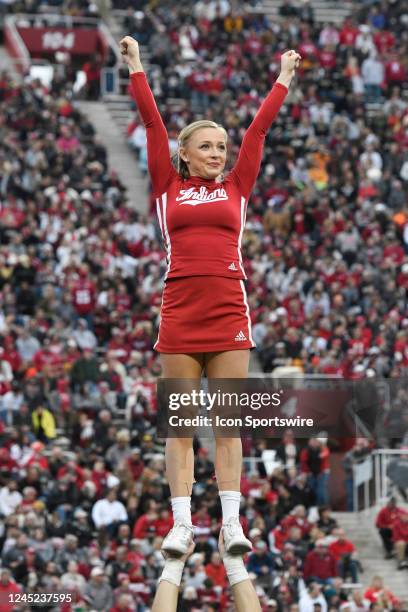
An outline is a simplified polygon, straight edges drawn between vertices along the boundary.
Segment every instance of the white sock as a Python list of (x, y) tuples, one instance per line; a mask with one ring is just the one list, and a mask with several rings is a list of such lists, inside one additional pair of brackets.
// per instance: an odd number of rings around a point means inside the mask
[(239, 512), (241, 493), (238, 491), (219, 491), (222, 509), (222, 520), (223, 524), (227, 523), (230, 518), (239, 518)]
[(191, 512), (191, 496), (186, 496), (184, 497), (175, 497), (171, 499), (171, 503), (173, 515), (174, 522), (181, 522), (185, 524), (192, 525)]

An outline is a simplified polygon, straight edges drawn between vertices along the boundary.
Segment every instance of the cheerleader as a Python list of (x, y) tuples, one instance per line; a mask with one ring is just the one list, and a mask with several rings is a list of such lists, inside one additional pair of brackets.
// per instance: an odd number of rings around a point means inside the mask
[[(140, 58), (138, 44), (131, 36), (125, 36), (120, 43), (122, 54), (129, 68), (132, 90), (139, 111), (146, 129), (149, 172), (160, 226), (167, 254), (167, 265), (158, 338), (154, 348), (160, 353), (163, 377), (199, 380), (204, 370), (208, 378), (244, 378), (248, 376), (249, 350), (255, 346), (252, 336), (248, 303), (244, 285), (245, 275), (241, 250), (247, 203), (259, 171), (265, 137), (286, 96), (301, 56), (292, 49), (282, 55), (280, 75), (245, 133), (237, 161), (228, 175), (224, 176), (228, 139), (226, 130), (215, 122), (207, 120), (196, 121), (183, 128), (178, 138), (177, 168), (172, 164), (167, 133), (146, 78)], [(166, 444), (166, 472), (170, 487), (174, 526), (162, 543), (163, 552), (173, 555), (184, 555), (189, 548), (194, 535), (191, 517), (191, 495), (194, 478), (194, 457), (191, 438), (168, 438)], [(224, 542), (227, 553), (235, 555), (243, 554), (251, 550), (251, 542), (244, 536), (239, 520), (242, 449), (240, 437), (216, 437), (215, 469), (222, 509)]]

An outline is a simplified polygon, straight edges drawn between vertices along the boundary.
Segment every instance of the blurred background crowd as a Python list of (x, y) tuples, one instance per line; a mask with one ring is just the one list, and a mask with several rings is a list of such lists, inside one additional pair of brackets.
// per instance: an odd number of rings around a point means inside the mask
[[(105, 150), (91, 123), (77, 110), (70, 82), (57, 75), (48, 89), (38, 81), (19, 83), (4, 71), (0, 81), (0, 593), (66, 589), (75, 592), (75, 604), (61, 610), (148, 611), (162, 565), (160, 542), (171, 526), (162, 442), (155, 438), (155, 381), (161, 370), (152, 348), (157, 332), (165, 261), (155, 217), (134, 212), (132, 199), (109, 164)], [(337, 26), (316, 22), (310, 3), (285, 2), (275, 23), (268, 23), (257, 3), (183, 2), (114, 2), (114, 7), (128, 9), (122, 28), (148, 47), (149, 77), (174, 149), (179, 128), (198, 117), (212, 118), (229, 129), (231, 161), (235, 158), (243, 133), (278, 73), (280, 52), (288, 48), (298, 49), (304, 59), (297, 80), (267, 138), (263, 166), (249, 205), (244, 243), (244, 260), (257, 356), (265, 373), (283, 365), (297, 366), (307, 374), (339, 375), (350, 380), (371, 376), (396, 378), (391, 409), (384, 415), (385, 443), (396, 447), (408, 428), (407, 388), (397, 382), (406, 375), (408, 363), (408, 209), (407, 16), (403, 1), (359, 2), (351, 18)], [(367, 585), (354, 545), (331, 517), (329, 484), (330, 448), (324, 439), (294, 440), (289, 431), (276, 451), (281, 464), (270, 473), (262, 462), (245, 464), (241, 518), (255, 551), (246, 559), (265, 611), (291, 612), (404, 610), (379, 576)], [(209, 452), (196, 441), (196, 481), (193, 500), (197, 547), (185, 573), (180, 611), (232, 611), (225, 573), (216, 550), (221, 514)], [(397, 555), (398, 567), (404, 570), (408, 529), (404, 511), (395, 504), (377, 522), (387, 555)], [(142, 170), (146, 170), (145, 136), (137, 113), (126, 134)], [(344, 461), (348, 510), (352, 508), (349, 464), (369, 454), (371, 446), (358, 440)], [(94, 12), (91, 2), (63, 3), (64, 11)], [(260, 457), (267, 443), (247, 444), (245, 456)], [(32, 12), (45, 5), (26, 2), (11, 6)], [(0, 612), (14, 609), (0, 600)]]

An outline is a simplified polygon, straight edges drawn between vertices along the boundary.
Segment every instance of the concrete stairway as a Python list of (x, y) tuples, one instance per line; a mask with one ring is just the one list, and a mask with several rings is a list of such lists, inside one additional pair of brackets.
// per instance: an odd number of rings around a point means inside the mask
[(14, 76), (18, 74), (16, 68), (16, 66), (6, 49), (2, 44), (0, 47), (0, 71), (6, 70), (11, 74)]
[(113, 121), (108, 109), (104, 102), (100, 102), (80, 101), (78, 104), (80, 109), (88, 118), (94, 126), (97, 133), (100, 137), (108, 152), (109, 160), (109, 164), (112, 169), (117, 171), (121, 180), (128, 190), (128, 198), (133, 204), (136, 209), (143, 213), (147, 213), (148, 205), (146, 182), (139, 172), (136, 159), (131, 153), (127, 145), (125, 136)]
[(135, 116), (135, 111), (131, 109), (130, 103), (130, 99), (128, 95), (116, 95), (112, 94), (104, 96), (104, 102), (106, 105), (112, 119), (121, 132), (123, 138), (126, 138), (126, 131), (128, 126), (133, 120)]
[[(109, 152), (112, 150), (111, 162), (118, 170), (129, 191), (129, 196), (134, 200), (136, 209), (146, 212), (148, 208), (147, 181), (141, 176), (135, 158), (126, 145), (126, 131), (128, 126), (134, 118), (136, 112), (132, 109), (130, 98), (127, 92), (128, 79), (126, 66), (120, 71), (118, 93), (105, 95), (103, 99), (106, 113), (99, 110), (100, 121), (97, 127), (98, 132), (104, 140)], [(127, 12), (122, 10), (110, 10), (105, 12), (104, 19), (115, 41), (119, 42), (126, 33), (123, 29), (122, 24), (123, 19)], [(146, 46), (141, 45), (140, 49), (142, 62), (145, 69), (149, 69), (149, 54)], [(121, 141), (123, 146), (119, 146)]]
[[(330, 0), (311, 0), (311, 4), (314, 9), (315, 20), (318, 22), (329, 22), (339, 24), (343, 21), (346, 16), (350, 14), (354, 3), (347, 1), (340, 3)], [(272, 21), (275, 20), (279, 13), (279, 7), (285, 3), (284, 0), (263, 0), (263, 7), (265, 15)], [(293, 3), (298, 6), (299, 2)]]
[(370, 509), (359, 513), (334, 512), (333, 516), (338, 521), (339, 525), (345, 529), (347, 536), (356, 546), (358, 554), (364, 569), (364, 573), (359, 576), (360, 581), (365, 589), (369, 584), (374, 575), (380, 575), (384, 580), (384, 585), (389, 588), (392, 592), (406, 603), (404, 610), (408, 610), (408, 569), (396, 571), (396, 559), (385, 560), (382, 544), (375, 527), (375, 517), (377, 513), (377, 509)]

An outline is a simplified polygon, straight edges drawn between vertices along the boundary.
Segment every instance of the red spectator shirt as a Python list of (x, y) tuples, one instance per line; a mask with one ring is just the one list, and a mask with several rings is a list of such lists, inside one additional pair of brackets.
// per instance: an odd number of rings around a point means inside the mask
[(380, 510), (377, 516), (376, 521), (376, 526), (378, 529), (385, 528), (391, 529), (395, 521), (399, 515), (401, 511), (398, 507), (390, 508), (386, 506)]
[(94, 484), (96, 485), (97, 496), (101, 496), (103, 491), (106, 486), (108, 475), (108, 471), (106, 470), (94, 470), (96, 469), (92, 470), (91, 479)]
[(130, 297), (127, 293), (117, 293), (115, 297), (115, 303), (116, 309), (120, 312), (127, 312), (131, 310), (132, 305)]
[(400, 602), (388, 589), (384, 588), (368, 588), (364, 594), (364, 598), (366, 599), (371, 603), (376, 603), (379, 597), (385, 595), (388, 600), (393, 604)]
[(5, 227), (13, 229), (19, 228), (24, 222), (25, 217), (24, 212), (16, 207), (11, 206), (7, 207), (1, 204), (0, 205), (0, 224)]
[(61, 365), (61, 360), (60, 356), (46, 348), (45, 349), (41, 349), (35, 353), (33, 360), (35, 368), (41, 373), (46, 367), (51, 376), (56, 373)]
[(387, 83), (393, 82), (397, 83), (401, 83), (405, 81), (406, 77), (406, 71), (403, 64), (398, 60), (394, 60), (387, 62), (385, 67), (386, 79)]
[(351, 554), (355, 551), (355, 547), (353, 543), (346, 539), (345, 540), (332, 542), (329, 546), (329, 550), (337, 561), (340, 561), (343, 556)]
[(210, 578), (214, 586), (219, 586), (223, 588), (227, 587), (226, 571), (222, 562), (220, 565), (215, 565), (212, 563), (210, 563), (205, 566), (205, 572), (209, 579)]
[(395, 520), (392, 529), (392, 538), (394, 542), (401, 541), (408, 543), (408, 522), (403, 522), (400, 515)]
[(258, 111), (244, 137), (237, 162), (225, 180), (221, 182), (194, 176), (184, 180), (176, 171), (171, 161), (167, 133), (144, 73), (139, 72), (131, 75), (133, 94), (146, 129), (149, 172), (151, 177), (159, 222), (166, 248), (168, 265), (166, 278), (212, 275), (240, 279), (245, 279), (241, 250), (242, 236), (245, 222), (247, 202), (260, 168), (264, 139), (288, 92), (286, 86), (276, 83)]
[(307, 519), (298, 518), (292, 515), (290, 515), (281, 520), (281, 525), (284, 530), (288, 532), (292, 527), (297, 527), (301, 530), (302, 534), (302, 538), (306, 538), (308, 535), (313, 525), (307, 521)]
[(406, 366), (408, 363), (408, 339), (402, 339), (396, 341), (394, 347), (394, 353), (397, 352), (401, 353), (402, 357), (402, 365)]
[(357, 28), (353, 27), (347, 20), (339, 34), (340, 44), (343, 46), (354, 46), (355, 41), (359, 32)]
[(269, 535), (272, 536), (274, 548), (275, 548), (279, 550), (283, 550), (283, 547), (285, 542), (288, 538), (288, 532), (285, 526), (279, 525), (273, 529), (270, 533)]
[(363, 356), (365, 353), (368, 347), (366, 342), (365, 342), (363, 338), (354, 338), (356, 339), (351, 339), (349, 342), (349, 347), (353, 352), (353, 354), (357, 354)]
[(147, 513), (139, 517), (136, 522), (133, 529), (133, 538), (143, 539), (154, 533), (154, 525), (157, 517), (149, 517)]
[(8, 603), (8, 599), (9, 595), (14, 595), (22, 592), (22, 588), (10, 579), (6, 585), (0, 583), (0, 612), (12, 612), (16, 607), (16, 603)]
[(244, 51), (249, 54), (252, 55), (256, 55), (262, 53), (264, 45), (263, 44), (259, 37), (255, 34), (248, 36), (244, 43)]
[(319, 56), (319, 53), (317, 48), (313, 41), (309, 40), (303, 40), (299, 47), (299, 52), (303, 58), (306, 58), (313, 59)]
[(335, 52), (324, 50), (319, 52), (319, 60), (320, 64), (323, 68), (330, 69), (334, 69), (336, 66), (337, 61)]
[[(11, 458), (9, 451), (5, 448), (0, 448), (0, 470), (9, 471), (16, 469), (18, 466), (15, 460)], [(0, 429), (0, 433), (3, 433), (4, 429)], [(3, 425), (2, 422), (1, 425)]]
[(316, 577), (323, 580), (337, 576), (337, 563), (332, 553), (326, 552), (320, 556), (314, 549), (307, 554), (304, 565), (304, 578), (307, 579), (312, 577)]
[(71, 466), (67, 465), (60, 467), (57, 473), (57, 480), (62, 479), (65, 475), (69, 473), (76, 476), (75, 485), (78, 489), (81, 489), (84, 483), (85, 478), (84, 477), (84, 470), (79, 466), (75, 464)]
[(173, 519), (171, 515), (169, 515), (166, 519), (160, 518), (156, 519), (153, 524), (155, 532), (155, 535), (161, 537), (165, 537), (172, 528), (174, 523)]
[(380, 30), (374, 34), (373, 39), (379, 53), (383, 54), (391, 50), (395, 43), (395, 38), (393, 34), (388, 31)]
[(93, 282), (86, 279), (79, 279), (74, 285), (72, 291), (72, 295), (73, 305), (75, 309), (79, 315), (85, 315), (93, 311), (95, 304), (95, 287)]
[(384, 259), (388, 258), (392, 260), (394, 264), (399, 265), (403, 263), (405, 257), (405, 253), (403, 247), (399, 245), (393, 245), (395, 244), (386, 246), (383, 250), (383, 257)]

